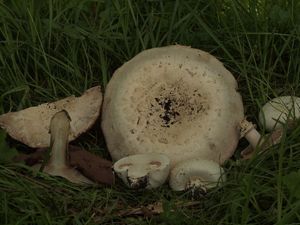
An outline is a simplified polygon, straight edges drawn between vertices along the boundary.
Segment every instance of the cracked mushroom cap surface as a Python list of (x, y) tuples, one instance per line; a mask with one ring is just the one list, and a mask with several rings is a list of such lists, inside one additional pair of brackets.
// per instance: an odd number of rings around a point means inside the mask
[(82, 96), (78, 97), (72, 96), (66, 98), (55, 102), (46, 103), (15, 112), (11, 112), (0, 115), (0, 127), (4, 129), (11, 137), (33, 148), (47, 147), (50, 146), (50, 139), (49, 128), (51, 119), (54, 114), (62, 110), (66, 110), (69, 114), (71, 119), (70, 126), (71, 126), (70, 130), (69, 141), (73, 140), (90, 128), (95, 122), (99, 115), (102, 102), (102, 95), (100, 86), (95, 86), (85, 91)]
[(171, 159), (172, 166), (180, 161), (197, 157), (222, 163), (232, 155), (237, 145), (239, 138), (238, 124), (244, 118), (243, 106), (241, 97), (237, 90), (237, 83), (232, 74), (214, 57), (206, 52), (186, 46), (175, 45), (145, 50), (116, 70), (106, 89), (102, 112), (102, 128), (108, 148), (114, 161), (129, 155), (148, 153), (164, 153)]

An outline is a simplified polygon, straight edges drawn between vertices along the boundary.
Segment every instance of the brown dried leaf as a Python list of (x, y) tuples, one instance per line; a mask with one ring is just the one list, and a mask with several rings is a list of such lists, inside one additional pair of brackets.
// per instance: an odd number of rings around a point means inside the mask
[[(112, 162), (94, 154), (77, 146), (69, 145), (69, 155), (70, 157), (69, 162), (71, 166), (75, 167), (85, 176), (93, 181), (97, 183), (112, 185), (115, 181), (115, 177), (112, 168)], [(25, 162), (26, 165), (32, 166), (43, 161), (46, 149), (42, 148), (31, 154), (20, 154), (16, 157), (14, 159), (15, 162)]]

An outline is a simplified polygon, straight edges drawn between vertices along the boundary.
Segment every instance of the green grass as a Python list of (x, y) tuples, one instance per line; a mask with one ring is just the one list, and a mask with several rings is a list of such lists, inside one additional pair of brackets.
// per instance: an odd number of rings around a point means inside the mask
[[(294, 0), (231, 0), (167, 0), (163, 1), (155, 0), (43, 0), (0, 0), (0, 113), (18, 110), (44, 102), (58, 99), (72, 94), (79, 95), (86, 89), (94, 85), (100, 84), (105, 87), (115, 69), (144, 49), (178, 43), (205, 50), (218, 57), (233, 74), (239, 82), (239, 89), (244, 101), (246, 113), (253, 122), (257, 123), (259, 109), (268, 99), (282, 95), (300, 95), (300, 0)], [(239, 161), (239, 152), (246, 144), (242, 141), (234, 157), (226, 163), (225, 167), (228, 178), (224, 186), (213, 190), (192, 206), (183, 206), (192, 199), (189, 193), (174, 193), (166, 185), (157, 190), (132, 192), (119, 183), (112, 187), (77, 187), (59, 178), (35, 177), (25, 166), (8, 164), (0, 166), (0, 224), (171, 224), (223, 224), (257, 224), (272, 225), (300, 224), (300, 192), (297, 188), (300, 184), (300, 122), (295, 129), (286, 133), (283, 142), (266, 153), (255, 157), (249, 161)], [(90, 132), (79, 139), (79, 143), (100, 154), (108, 157), (98, 123)], [(153, 203), (158, 201), (163, 203), (164, 213), (147, 217), (139, 216), (123, 216), (119, 214), (123, 210)], [(25, 148), (17, 143), (17, 148)]]

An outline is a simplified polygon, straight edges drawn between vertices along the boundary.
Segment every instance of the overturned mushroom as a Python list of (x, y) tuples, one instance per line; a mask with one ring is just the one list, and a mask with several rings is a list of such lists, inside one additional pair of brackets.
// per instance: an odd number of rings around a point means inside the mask
[(98, 117), (100, 112), (100, 108), (102, 103), (102, 96), (100, 86), (96, 86), (85, 91), (83, 95), (79, 97), (71, 96), (55, 102), (42, 104), (38, 106), (32, 107), (16, 112), (11, 112), (0, 115), (0, 126), (13, 138), (33, 148), (48, 147), (50, 146), (50, 141), (49, 126), (52, 116), (57, 112), (64, 110), (68, 111), (72, 120), (70, 124), (70, 133), (68, 137), (69, 141), (73, 140), (92, 126)]
[(71, 119), (67, 111), (63, 110), (64, 111), (57, 112), (52, 118), (50, 124), (50, 132), (51, 136), (50, 147), (50, 156), (48, 160), (44, 164), (40, 165), (36, 165), (35, 168), (37, 168), (41, 166), (40, 170), (54, 176), (58, 176), (63, 177), (70, 181), (74, 183), (92, 183), (91, 181), (82, 175), (75, 169), (70, 166), (67, 158), (68, 156), (67, 152), (68, 148), (68, 138), (70, 130), (70, 123)]
[[(90, 180), (96, 183), (103, 184), (111, 185), (115, 183), (115, 178), (114, 174), (112, 170), (112, 162), (103, 158), (80, 147), (72, 145), (68, 145), (68, 150), (69, 156), (67, 156), (70, 166), (75, 168)], [(47, 148), (41, 148), (36, 151), (29, 154), (25, 154), (21, 153), (14, 157), (13, 162), (24, 163), (29, 166), (33, 166), (37, 164), (41, 164), (45, 158), (45, 153), (47, 150)]]
[(116, 71), (107, 86), (104, 98), (102, 120), (102, 128), (108, 148), (114, 161), (130, 155), (152, 153), (164, 153), (171, 159), (171, 169), (175, 168), (177, 163), (198, 158), (209, 160), (222, 164), (231, 157), (236, 148), (239, 138), (239, 122), (244, 118), (243, 106), (240, 94), (237, 91), (237, 82), (229, 71), (225, 69), (222, 63), (208, 53), (200, 50), (178, 45), (145, 50), (126, 63)]
[(300, 97), (290, 96), (282, 96), (273, 99), (267, 102), (261, 109), (259, 115), (259, 119), (260, 123), (264, 126), (267, 131), (271, 131), (271, 130), (280, 128), (283, 124), (287, 122), (287, 120), (291, 121), (300, 118)]
[(168, 157), (164, 154), (152, 153), (146, 154), (139, 154), (126, 157), (119, 160), (114, 164), (113, 168), (116, 173), (123, 181), (128, 187), (135, 189), (141, 188), (145, 188), (149, 189), (158, 187), (164, 183), (168, 176), (170, 167), (170, 161)]
[[(79, 97), (71, 96), (55, 102), (42, 104), (38, 106), (32, 107), (16, 112), (12, 112), (0, 115), (0, 127), (4, 128), (13, 138), (33, 148), (43, 149), (50, 146), (50, 121), (62, 121), (61, 125), (65, 124), (63, 130), (68, 128), (69, 132), (65, 134), (67, 139), (66, 140), (62, 139), (67, 143), (73, 140), (81, 134), (87, 131), (95, 122), (99, 115), (102, 102), (102, 96), (100, 86), (96, 86), (85, 91), (83, 95)], [(71, 164), (96, 183), (112, 184), (114, 181), (114, 175), (111, 167), (112, 163), (88, 152), (88, 151), (71, 146), (72, 150), (70, 154), (70, 159), (69, 163)], [(17, 157), (16, 160), (22, 160), (22, 157), (29, 164), (35, 164), (41, 161), (43, 150), (35, 152), (37, 154)], [(60, 152), (62, 155), (55, 154), (54, 158), (58, 158), (65, 163), (64, 154), (68, 156), (65, 152)], [(63, 110), (67, 111), (71, 120), (67, 126), (66, 116), (60, 112)], [(47, 167), (57, 168), (52, 162), (56, 160), (54, 159), (49, 162), (51, 163)], [(56, 138), (56, 145), (61, 142)], [(54, 152), (59, 151), (59, 149), (55, 147)], [(55, 115), (54, 119), (50, 119)], [(51, 137), (54, 137), (52, 132)], [(56, 115), (59, 111), (60, 113)]]
[(177, 164), (175, 168), (171, 171), (170, 176), (170, 186), (173, 190), (178, 191), (186, 190), (195, 188), (199, 189), (204, 192), (208, 191), (207, 190), (217, 186), (221, 181), (225, 181), (225, 177), (223, 169), (221, 168), (219, 164), (213, 161), (208, 160), (196, 159), (191, 160), (182, 162)]

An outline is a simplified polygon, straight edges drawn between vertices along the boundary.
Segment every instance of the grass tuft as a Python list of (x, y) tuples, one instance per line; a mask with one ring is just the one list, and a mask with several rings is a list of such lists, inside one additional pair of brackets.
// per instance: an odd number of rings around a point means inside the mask
[[(258, 110), (268, 99), (282, 95), (300, 95), (300, 5), (298, 0), (283, 1), (251, 0), (212, 0), (208, 1), (190, 0), (143, 1), (125, 0), (88, 0), (10, 1), (2, 0), (0, 6), (0, 113), (18, 110), (73, 94), (78, 95), (91, 86), (99, 84), (105, 87), (115, 69), (144, 49), (178, 43), (205, 50), (218, 57), (237, 79), (247, 114), (251, 120), (258, 123)], [(238, 161), (238, 154), (242, 147), (243, 143), (239, 147), (235, 158), (226, 163), (225, 168), (228, 178), (222, 187), (213, 190), (205, 196), (194, 200), (197, 204), (189, 205), (192, 200), (189, 193), (174, 193), (166, 185), (157, 190), (149, 191), (137, 191), (128, 190), (120, 183), (112, 187), (82, 187), (71, 184), (64, 180), (30, 172), (29, 168), (22, 165), (4, 164), (0, 166), (0, 224), (144, 224), (235, 224), (239, 225), (244, 224), (299, 224), (300, 195), (298, 189), (300, 177), (300, 122), (294, 130), (286, 132), (282, 143), (248, 161)], [(79, 140), (82, 145), (104, 156), (108, 156), (99, 127), (96, 128)], [(124, 215), (124, 210), (131, 210), (161, 201), (163, 212), (157, 215)]]

